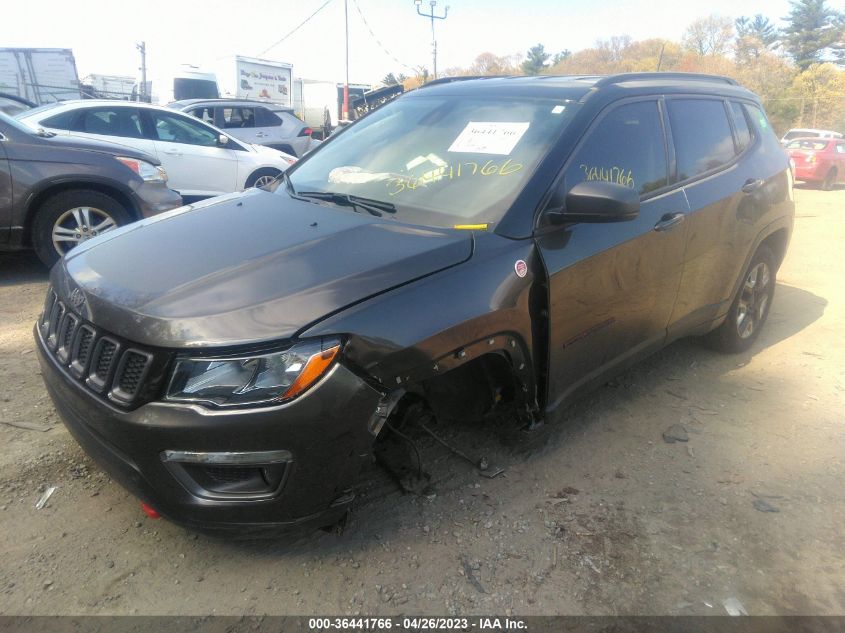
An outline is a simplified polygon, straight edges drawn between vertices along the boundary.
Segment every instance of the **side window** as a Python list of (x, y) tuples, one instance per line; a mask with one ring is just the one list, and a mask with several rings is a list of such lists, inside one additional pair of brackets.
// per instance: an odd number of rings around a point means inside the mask
[(224, 128), (251, 128), (255, 127), (255, 109), (246, 107), (236, 107), (232, 108), (223, 108), (223, 124)]
[(214, 113), (213, 108), (209, 107), (200, 106), (192, 109), (188, 111), (188, 113), (200, 120), (206, 123), (213, 125), (214, 123)]
[(742, 152), (751, 144), (752, 136), (742, 105), (736, 102), (730, 102), (730, 108), (735, 130), (737, 134), (738, 148), (738, 152)]
[(576, 153), (565, 175), (567, 188), (585, 181), (602, 181), (618, 183), (634, 189), (643, 195), (665, 186), (667, 182), (667, 160), (660, 115), (656, 101), (643, 101), (623, 105), (615, 108), (601, 120), (590, 132), (585, 142)]
[(217, 145), (218, 138), (214, 131), (185, 117), (158, 111), (150, 111), (154, 132), (154, 138), (163, 141), (213, 147)]
[(90, 108), (82, 111), (73, 128), (76, 131), (97, 134), (133, 138), (142, 138), (143, 136), (139, 112), (133, 108)]
[(845, 143), (837, 143), (836, 148), (835, 148), (837, 153), (841, 154), (845, 154)]
[(282, 125), (282, 121), (277, 114), (263, 107), (255, 107), (256, 121), (256, 127), (270, 127)]
[(668, 101), (668, 112), (676, 151), (678, 175), (679, 180), (685, 180), (710, 171), (730, 162), (734, 156), (734, 143), (724, 104), (721, 100), (687, 99), (674, 99)]
[(42, 121), (44, 127), (63, 130), (76, 130), (74, 124), (78, 115), (78, 111), (69, 111), (48, 118)]

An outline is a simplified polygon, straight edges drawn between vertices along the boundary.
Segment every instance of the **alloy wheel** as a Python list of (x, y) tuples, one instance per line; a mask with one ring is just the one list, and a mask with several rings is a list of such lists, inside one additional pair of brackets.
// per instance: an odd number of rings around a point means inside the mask
[(276, 176), (270, 175), (264, 175), (257, 178), (254, 184), (256, 188), (265, 186), (271, 183), (276, 180)]
[(751, 336), (765, 317), (770, 297), (771, 275), (768, 265), (764, 262), (760, 262), (750, 271), (744, 283), (739, 300), (736, 322), (737, 332), (740, 338), (745, 339)]
[(57, 252), (63, 255), (80, 243), (105, 232), (117, 228), (118, 224), (108, 213), (100, 209), (92, 207), (75, 207), (63, 213), (53, 225), (52, 236), (52, 242)]

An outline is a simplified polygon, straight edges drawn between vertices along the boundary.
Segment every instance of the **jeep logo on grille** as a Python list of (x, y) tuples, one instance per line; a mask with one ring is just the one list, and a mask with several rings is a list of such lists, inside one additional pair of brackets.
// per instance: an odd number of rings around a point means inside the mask
[(75, 288), (71, 293), (69, 297), (69, 301), (74, 308), (80, 308), (85, 302), (85, 298), (83, 294), (79, 288)]

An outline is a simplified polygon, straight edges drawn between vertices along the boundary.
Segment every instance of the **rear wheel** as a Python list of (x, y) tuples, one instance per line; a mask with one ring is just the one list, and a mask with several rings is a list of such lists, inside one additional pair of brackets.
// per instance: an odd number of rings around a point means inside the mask
[(743, 278), (742, 284), (724, 322), (716, 329), (707, 335), (705, 340), (713, 347), (721, 351), (735, 353), (747, 350), (755, 341), (767, 318), (774, 295), (776, 267), (774, 252), (767, 246), (762, 244), (755, 254)]
[(244, 188), (261, 187), (268, 185), (274, 181), (281, 173), (278, 169), (266, 168), (255, 171), (247, 180)]
[(114, 229), (131, 221), (132, 217), (125, 207), (112, 197), (98, 191), (88, 190), (71, 190), (59, 193), (45, 200), (36, 211), (32, 229), (32, 242), (38, 256), (47, 266), (51, 266), (76, 245), (96, 236)]
[(831, 168), (826, 175), (821, 185), (822, 190), (827, 191), (833, 190), (836, 184), (837, 176), (837, 172), (836, 168)]

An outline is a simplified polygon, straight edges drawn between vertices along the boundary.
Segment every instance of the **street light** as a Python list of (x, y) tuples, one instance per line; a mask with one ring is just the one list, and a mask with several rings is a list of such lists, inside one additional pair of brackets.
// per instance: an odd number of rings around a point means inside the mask
[(435, 7), (437, 3), (437, 0), (429, 0), (430, 9), (430, 13), (425, 13), (421, 11), (422, 0), (414, 0), (414, 1), (418, 15), (425, 17), (430, 18), (431, 22), (433, 57), (433, 76), (435, 80), (437, 77), (437, 44), (435, 36), (434, 21), (435, 19), (446, 20), (450, 6), (446, 6), (443, 15), (435, 15)]

